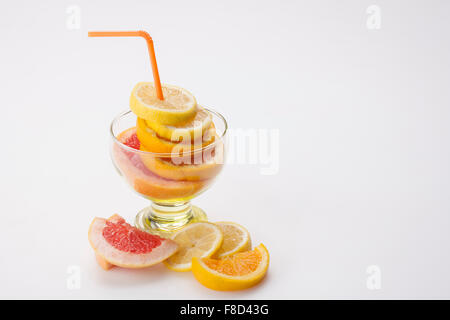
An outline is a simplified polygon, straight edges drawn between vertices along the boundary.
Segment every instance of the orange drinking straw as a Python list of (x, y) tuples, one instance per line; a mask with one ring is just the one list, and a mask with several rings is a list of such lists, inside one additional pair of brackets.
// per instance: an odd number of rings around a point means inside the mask
[(87, 33), (89, 37), (141, 37), (146, 40), (149, 53), (152, 70), (157, 96), (160, 100), (164, 100), (164, 98), (161, 86), (154, 48), (153, 41), (150, 35), (145, 31), (92, 31)]

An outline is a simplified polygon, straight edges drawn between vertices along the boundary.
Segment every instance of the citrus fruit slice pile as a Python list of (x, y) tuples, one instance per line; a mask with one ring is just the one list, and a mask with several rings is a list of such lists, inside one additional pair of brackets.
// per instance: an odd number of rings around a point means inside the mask
[(138, 118), (136, 126), (137, 128), (137, 135), (145, 151), (156, 153), (171, 153), (177, 146), (194, 150), (211, 144), (216, 138), (214, 125), (212, 123), (212, 118), (210, 113), (198, 105), (194, 96), (186, 90), (182, 88), (170, 85), (163, 85), (164, 101), (157, 98), (153, 83), (149, 82), (141, 82), (136, 85), (131, 94), (130, 101), (130, 108), (135, 113)]
[(173, 271), (192, 271), (196, 279), (206, 287), (216, 290), (238, 290), (248, 288), (257, 284), (263, 279), (267, 271), (269, 263), (269, 254), (263, 243), (251, 251), (251, 242), (250, 235), (245, 228), (236, 223), (230, 222), (219, 222), (215, 224), (207, 222), (199, 222), (188, 225), (177, 232), (170, 238), (180, 246), (178, 251), (163, 263)]
[[(152, 200), (186, 201), (192, 198), (206, 188), (220, 172), (223, 166), (223, 143), (218, 135), (210, 112), (198, 105), (194, 96), (185, 89), (170, 85), (163, 85), (164, 100), (158, 100), (153, 83), (149, 82), (140, 82), (133, 89), (130, 99), (130, 108), (137, 117), (136, 127), (128, 129), (119, 134), (117, 139), (129, 148), (124, 148), (114, 145), (113, 152), (114, 161), (119, 170), (136, 191)], [(137, 150), (144, 152), (132, 151)]]
[[(186, 200), (198, 193), (212, 182), (211, 179), (207, 180), (191, 181), (179, 181), (167, 179), (148, 169), (142, 160), (151, 161), (153, 155), (145, 155), (115, 147), (113, 150), (113, 156), (116, 164), (125, 178), (137, 192), (146, 196), (152, 199), (164, 200), (168, 199), (172, 200), (181, 199)], [(119, 134), (118, 140), (131, 148), (136, 148), (138, 139), (136, 135), (136, 128), (131, 128)]]
[(163, 261), (176, 252), (179, 246), (173, 241), (169, 239), (164, 239), (158, 236), (147, 233), (129, 225), (122, 217), (115, 215), (108, 219), (99, 218), (95, 217), (89, 228), (88, 237), (90, 243), (96, 254), (97, 261), (101, 267), (107, 270), (114, 266), (118, 266), (128, 268), (141, 268), (148, 267)]

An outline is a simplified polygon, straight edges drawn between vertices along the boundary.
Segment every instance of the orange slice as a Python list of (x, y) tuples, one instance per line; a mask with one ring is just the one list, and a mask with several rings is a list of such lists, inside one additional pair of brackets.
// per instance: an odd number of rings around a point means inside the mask
[[(200, 152), (194, 156), (182, 157), (162, 158), (149, 154), (142, 154), (141, 157), (142, 161), (149, 170), (164, 178), (175, 180), (196, 181), (214, 178), (221, 170), (223, 166), (223, 155), (219, 149), (220, 146), (214, 149), (214, 154), (211, 159), (206, 159), (208, 158), (207, 154), (208, 150), (203, 153)], [(147, 151), (145, 147), (141, 145), (140, 150)], [(198, 159), (195, 158), (198, 154)]]
[(238, 253), (220, 260), (208, 258), (201, 259), (194, 257), (192, 260), (192, 271), (196, 279), (202, 284), (210, 289), (227, 291), (230, 290), (240, 290), (248, 288), (257, 284), (263, 279), (267, 271), (269, 264), (269, 253), (264, 245), (260, 244), (255, 250)]
[(163, 84), (162, 89), (165, 100), (161, 100), (157, 97), (155, 88), (153, 82), (139, 82), (134, 88), (131, 94), (130, 101), (130, 109), (140, 118), (156, 121), (163, 124), (176, 125), (186, 121), (195, 116), (197, 104), (195, 97), (189, 92), (183, 88), (171, 85)]
[(211, 125), (209, 129), (204, 133), (202, 137), (202, 141), (183, 141), (178, 143), (167, 140), (162, 138), (157, 135), (155, 131), (148, 127), (144, 119), (138, 117), (136, 128), (136, 133), (139, 140), (144, 147), (146, 151), (157, 153), (164, 153), (169, 154), (176, 148), (182, 152), (192, 150), (199, 149), (206, 146), (210, 144), (214, 141), (216, 137), (215, 128)]

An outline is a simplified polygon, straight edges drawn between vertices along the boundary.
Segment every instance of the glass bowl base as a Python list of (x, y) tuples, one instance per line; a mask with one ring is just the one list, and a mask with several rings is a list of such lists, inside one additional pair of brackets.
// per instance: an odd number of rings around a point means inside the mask
[(190, 223), (204, 221), (208, 221), (206, 213), (200, 208), (196, 206), (190, 205), (190, 203), (183, 205), (186, 207), (180, 211), (167, 213), (163, 205), (163, 212), (160, 211), (161, 206), (154, 203), (152, 205), (141, 210), (137, 215), (135, 219), (135, 226), (139, 229), (154, 234), (158, 235), (164, 238), (168, 238), (175, 232)]

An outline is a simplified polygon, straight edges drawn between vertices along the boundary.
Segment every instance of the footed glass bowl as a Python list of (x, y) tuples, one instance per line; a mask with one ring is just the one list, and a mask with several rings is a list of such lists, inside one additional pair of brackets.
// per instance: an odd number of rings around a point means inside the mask
[[(143, 145), (137, 137), (136, 131), (139, 130), (139, 123), (136, 116), (129, 110), (118, 115), (112, 122), (110, 127), (111, 137), (111, 157), (115, 168), (133, 190), (143, 197), (151, 201), (151, 205), (141, 210), (136, 216), (135, 225), (142, 230), (165, 237), (189, 223), (196, 221), (203, 221), (207, 220), (205, 212), (199, 208), (191, 205), (190, 200), (194, 198), (209, 188), (220, 172), (224, 163), (227, 123), (223, 116), (212, 110), (205, 108), (211, 114), (213, 138), (200, 134), (200, 139), (184, 141), (175, 144), (176, 145), (170, 152), (158, 153), (146, 151), (148, 146)], [(155, 143), (174, 144), (166, 140), (155, 135), (149, 138), (154, 139)]]

